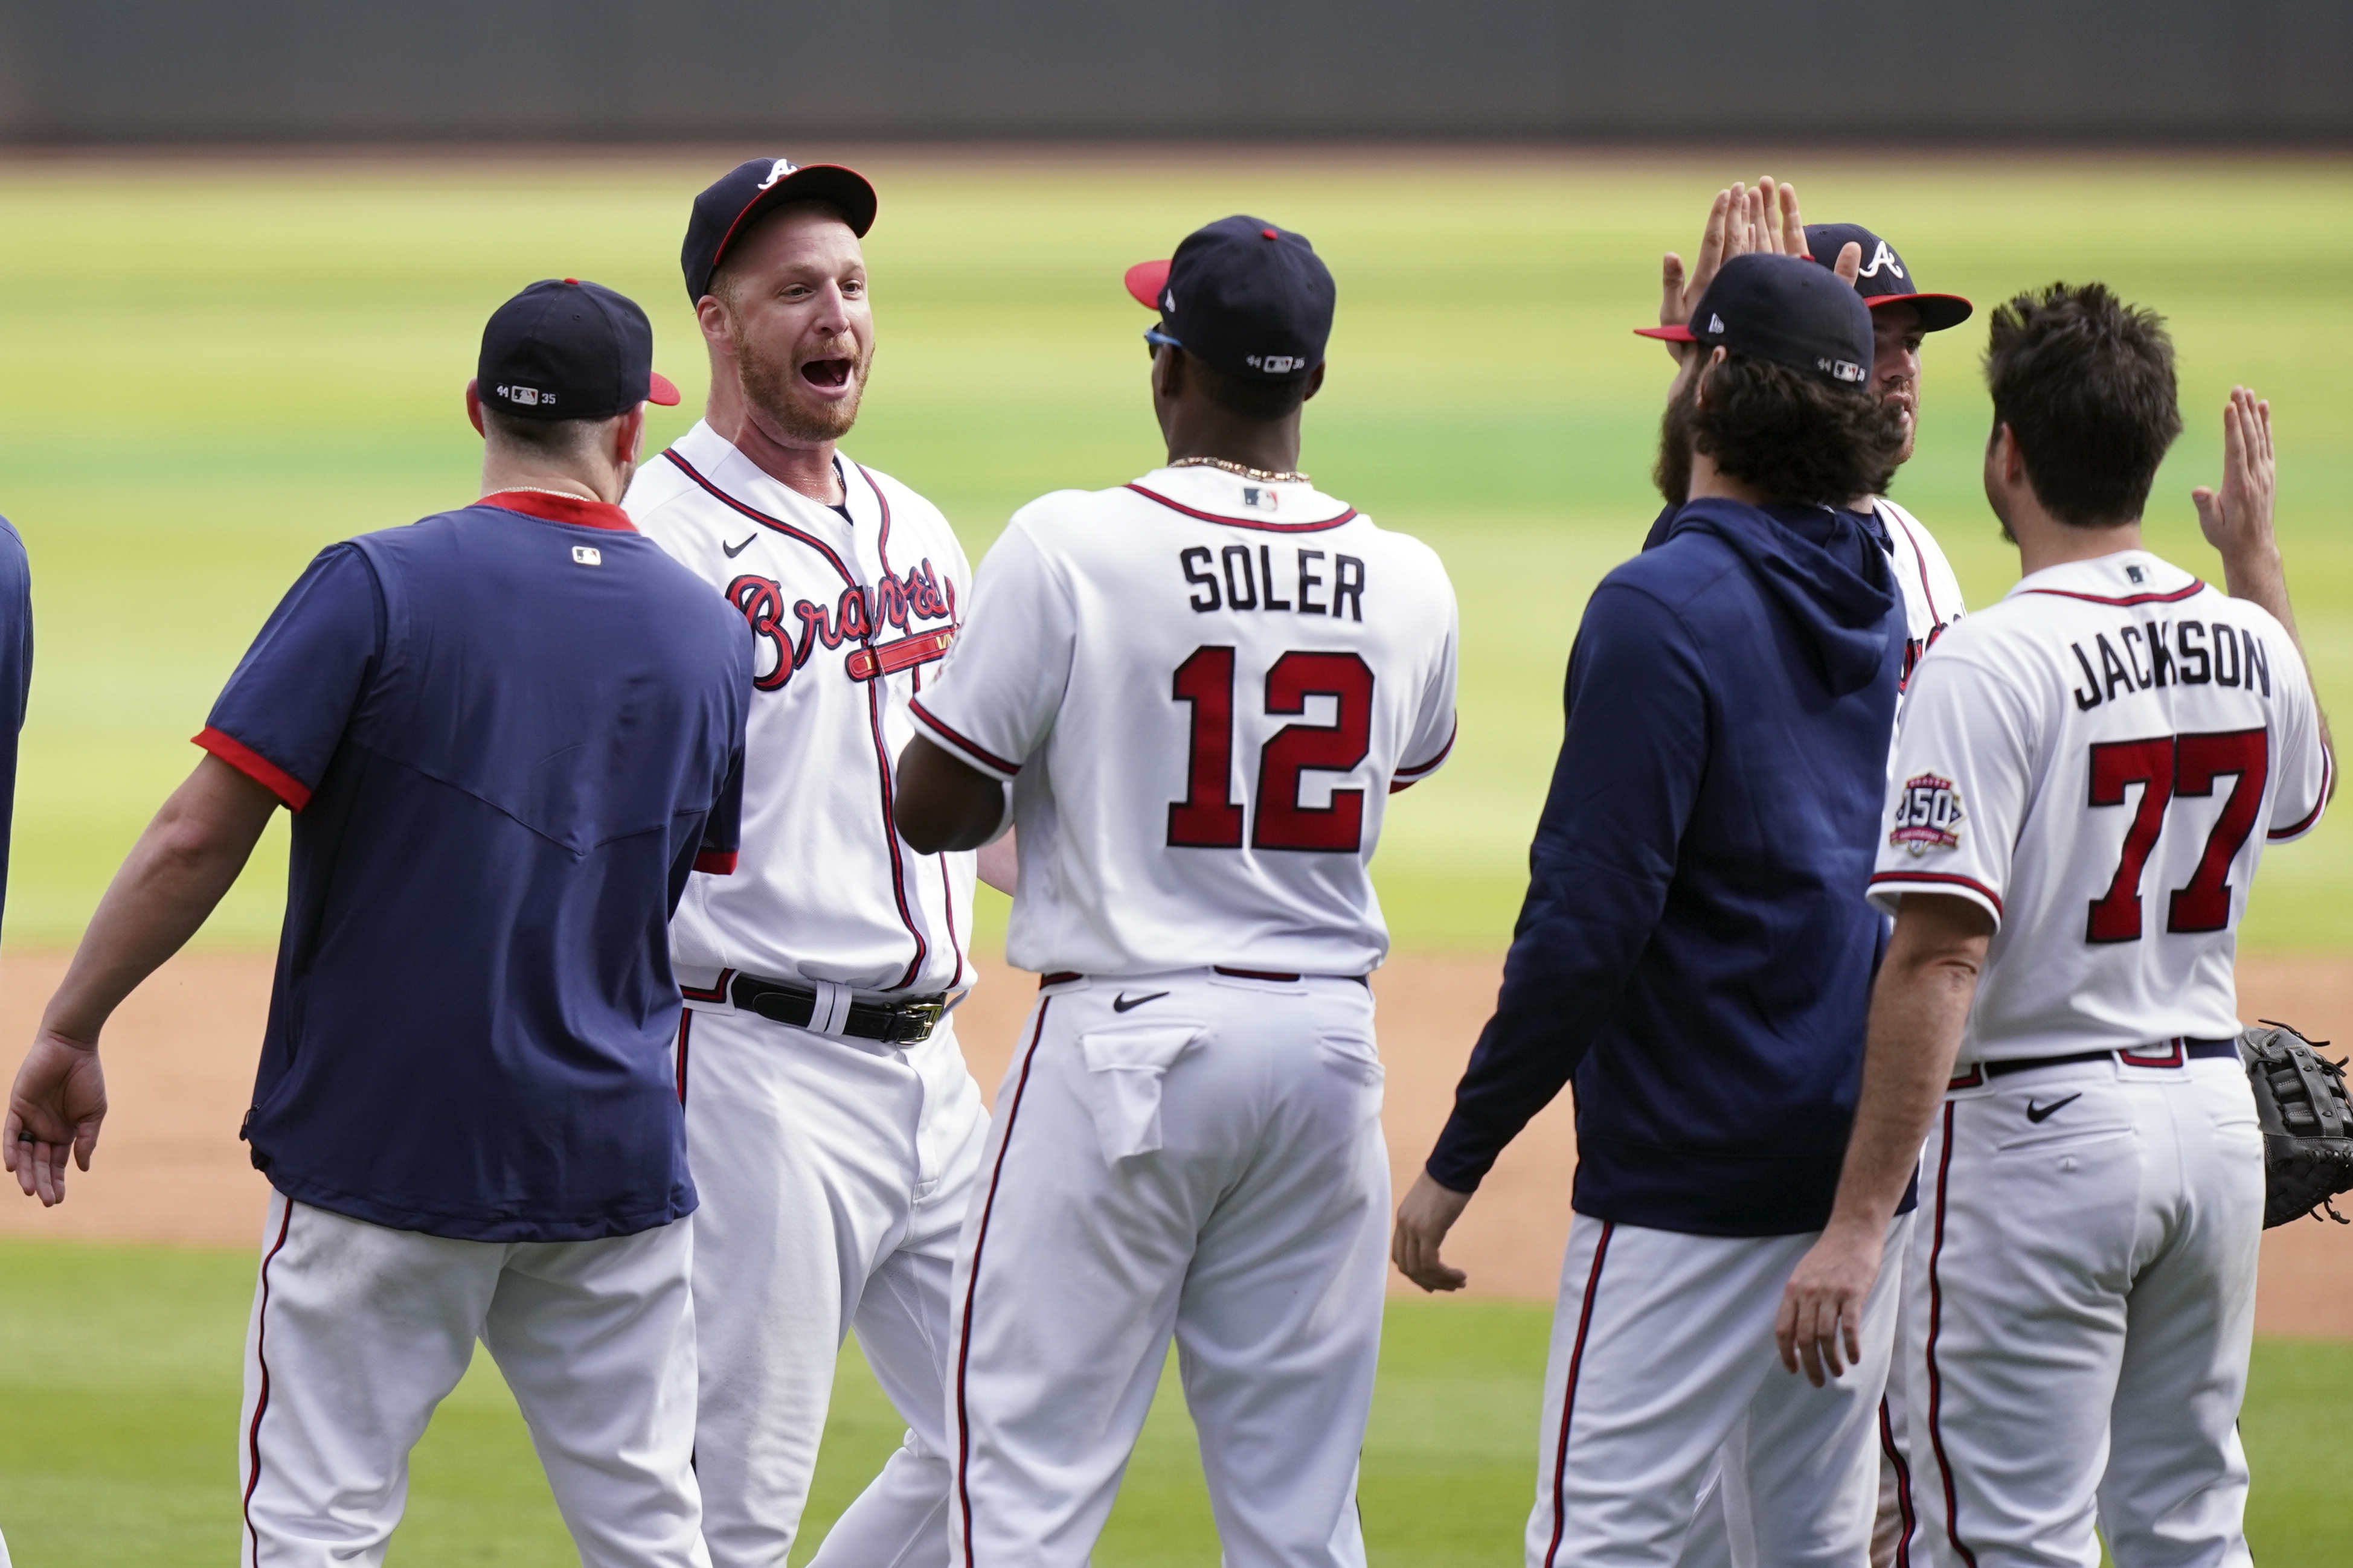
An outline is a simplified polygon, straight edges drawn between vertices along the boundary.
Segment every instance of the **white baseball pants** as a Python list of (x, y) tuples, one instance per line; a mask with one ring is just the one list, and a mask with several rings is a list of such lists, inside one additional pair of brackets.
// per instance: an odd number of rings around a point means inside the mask
[(707, 1568), (691, 1451), (696, 1371), (691, 1291), (693, 1216), (628, 1237), (566, 1243), (490, 1243), (448, 1239), (369, 1224), (272, 1194), (246, 1352), (240, 1460), (244, 1568), (334, 1568), (379, 1563), (406, 1503), (409, 1455), (436, 1407), (467, 1370), (477, 1337), (490, 1351), (520, 1404), (559, 1509), (587, 1568)]
[[(1858, 1568), (1865, 1560), (1878, 1491), (1878, 1410), (1893, 1350), (1898, 1270), (1885, 1270), (1864, 1309), (1862, 1361), (1820, 1390), (1781, 1368), (1771, 1331), (1787, 1279), (1816, 1234), (1752, 1238), (1695, 1237), (1578, 1216), (1571, 1224), (1546, 1377), (1536, 1500), (1525, 1542), (1529, 1568), (1668, 1568), (1680, 1561), (1713, 1476), (1721, 1499), (1720, 1551), (1740, 1568)], [(1900, 1253), (1911, 1224), (1907, 1215), (1891, 1225), (1889, 1248)]]
[(715, 1568), (782, 1568), (798, 1529), (826, 1423), (839, 1348), (854, 1325), (867, 1360), (909, 1430), (903, 1444), (829, 1532), (813, 1562), (821, 1568), (944, 1568), (947, 1559), (946, 1384), (950, 1280), (957, 1238), (987, 1133), (987, 1112), (945, 1019), (928, 1040), (904, 1048), (811, 1032), (719, 1005), (691, 1005), (681, 1025), (681, 1078), (690, 1158), (698, 1193), (694, 1291), (702, 1378), (695, 1441), (706, 1537)]
[(2098, 1062), (2020, 1072), (1950, 1094), (1928, 1143), (1922, 1222), (1914, 1238), (1905, 1363), (1920, 1533), (1934, 1562), (1947, 1568), (2098, 1568), (2095, 1521), (2119, 1568), (2242, 1565), (2251, 1560), (2241, 1531), (2249, 1475), (2236, 1429), (2250, 1352), (2265, 1173), (2253, 1098), (2239, 1062), (2226, 1058), (2161, 1069)]
[(1194, 971), (1060, 984), (1042, 995), (1002, 1090), (984, 1180), (957, 1260), (958, 1327), (953, 1387), (957, 1466), (953, 1548), (966, 1568), (1083, 1568), (1104, 1522), (1175, 1338), (1227, 1568), (1361, 1568), (1365, 1559), (1355, 1496), (1358, 1456), (1372, 1396), (1383, 1303), (1389, 1181), (1378, 1121), (1382, 1088), (1369, 989), (1352, 979), (1265, 980)]

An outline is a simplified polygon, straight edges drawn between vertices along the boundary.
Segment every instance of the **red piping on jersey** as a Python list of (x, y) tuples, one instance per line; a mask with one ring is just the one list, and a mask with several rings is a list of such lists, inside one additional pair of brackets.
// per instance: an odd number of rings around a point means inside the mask
[[(892, 800), (892, 779), (879, 704), (878, 683), (868, 685), (870, 720), (881, 781), (882, 821), (892, 875), (892, 891), (902, 922), (915, 945), (914, 957), (896, 985), (884, 989), (901, 989), (912, 984), (928, 954), (928, 946), (910, 910)], [(862, 586), (839, 554), (822, 541), (733, 497), (710, 481), (673, 447), (662, 455), (705, 492), (754, 522), (775, 530), (820, 552), (849, 588)], [(881, 507), (883, 538), (888, 536), (889, 507), (878, 485), (861, 465), (860, 469)], [(872, 651), (871, 627), (860, 640)]]
[[(891, 857), (894, 897), (902, 922), (916, 942), (916, 952), (894, 990), (913, 984), (928, 955), (928, 943), (917, 926), (909, 900), (900, 838), (895, 824), (893, 763), (884, 739), (881, 708), (882, 681), (877, 679), (868, 685), (869, 707), (881, 784), (881, 804)], [(871, 473), (854, 463), (872, 491), (879, 506), (878, 563), (886, 574), (892, 572), (886, 553), (892, 518), (888, 500)], [(865, 653), (876, 658), (871, 625), (863, 638)], [(957, 977), (962, 974), (963, 956), (960, 950), (955, 952)], [(843, 503), (847, 506), (848, 489), (845, 482)]]
[(2192, 596), (2206, 586), (2202, 580), (2193, 580), (2187, 587), (2169, 593), (2152, 592), (2128, 596), (2108, 596), (2052, 588), (2029, 588), (2021, 592), (2061, 596), (2113, 606), (2130, 606), (2152, 603), (2176, 603)]
[(676, 1089), (678, 1100), (682, 1110), (686, 1104), (688, 1090), (688, 1071), (691, 1026), (694, 1015), (692, 1010), (682, 1008), (676, 1045)]
[(1565, 1468), (1574, 1406), (1581, 1373), (1581, 1364), (1587, 1343), (1606, 1253), (1614, 1232), (1614, 1222), (1603, 1222), (1583, 1296), (1577, 1327), (1565, 1384), (1562, 1410), (1554, 1460), (1553, 1500), (1556, 1520), (1545, 1559), (1545, 1568), (1553, 1568), (1565, 1531)]
[(973, 1563), (972, 1519), (969, 1494), (970, 1426), (966, 1393), (975, 1300), (995, 1202), (1005, 1163), (1052, 998), (1040, 999), (1031, 1041), (1023, 1058), (977, 1225), (961, 1321), (955, 1383), (957, 1452), (955, 1465), (956, 1500), (961, 1510), (965, 1563), (970, 1568)]
[(1450, 754), (1459, 733), (1459, 717), (1451, 729), (1447, 741), (1437, 754), (1425, 763), (1398, 768), (1388, 786), (1388, 793), (1395, 794), (1412, 785), (1439, 767)]
[(719, 971), (719, 977), (708, 991), (701, 991), (691, 985), (681, 985), (677, 993), (691, 1002), (723, 1002), (727, 1000), (727, 983), (735, 978), (735, 972), (730, 968)]
[(2325, 750), (2323, 755), (2323, 778), (2316, 805), (2309, 813), (2296, 823), (2286, 828), (2267, 830), (2266, 841), (2283, 841), (2299, 837), (2312, 828), (2322, 816), (2329, 800), (2332, 785), (2333, 760)]
[(1921, 583), (1925, 603), (1928, 610), (1932, 626), (1942, 623), (1942, 618), (1937, 613), (1934, 598), (1934, 593), (1926, 566), (1926, 555), (1920, 545), (1917, 534), (1900, 514), (1896, 514), (1897, 524), (1903, 528), (1915, 553), (1915, 568)]
[(934, 716), (917, 700), (911, 700), (910, 709), (912, 714), (957, 748), (986, 766), (1009, 775), (1018, 773), (1021, 764), (1000, 758), (980, 747)]
[(478, 503), (553, 522), (632, 533), (638, 531), (626, 511), (619, 506), (582, 498), (535, 491), (504, 490), (483, 496)]
[(1258, 531), (1283, 533), (1295, 533), (1324, 531), (1340, 526), (1355, 519), (1358, 514), (1353, 507), (1346, 508), (1342, 514), (1328, 520), (1296, 523), (1282, 523), (1233, 517), (1196, 509), (1173, 500), (1137, 483), (1130, 482), (1125, 488), (1166, 507), (1198, 520)]
[(703, 850), (697, 853), (691, 867), (693, 871), (715, 875), (732, 875), (736, 868), (739, 858), (738, 851), (718, 851)]
[(265, 1257), (260, 1268), (260, 1300), (255, 1315), (255, 1352), (259, 1373), (259, 1384), (256, 1406), (248, 1433), (249, 1474), (241, 1506), (247, 1531), (252, 1542), (256, 1562), (259, 1557), (258, 1531), (251, 1518), (251, 1500), (262, 1475), (262, 1463), (259, 1447), (259, 1428), (269, 1401), (270, 1377), (266, 1358), (267, 1311), (270, 1296), (269, 1266), (288, 1242), (294, 1201), (286, 1198), (280, 1234)]
[(1947, 1533), (1956, 1553), (1971, 1568), (1978, 1568), (1974, 1552), (1963, 1543), (1957, 1531), (1957, 1487), (1942, 1439), (1940, 1425), (1942, 1382), (1936, 1354), (1941, 1333), (1942, 1295), (1939, 1265), (1944, 1243), (1956, 1107), (1949, 1101), (1945, 1108), (1943, 1145), (1939, 1155), (1931, 1254), (1928, 1274), (1930, 1314), (1926, 1343), (1928, 1397), (1927, 1417), (1932, 1450), (1939, 1468), (1945, 1497)]
[(1887, 883), (1917, 883), (1963, 886), (1975, 891), (1990, 902), (1997, 918), (2002, 914), (2002, 903), (1999, 895), (1980, 882), (1960, 874), (1921, 871), (1893, 871), (1875, 873), (1869, 881), (1873, 888)]
[(1910, 1494), (1911, 1478), (1907, 1460), (1893, 1433), (1891, 1414), (1887, 1399), (1883, 1395), (1879, 1411), (1879, 1428), (1883, 1452), (1894, 1470), (1896, 1481), (1899, 1521), (1902, 1531), (1896, 1545), (1894, 1568), (1910, 1568), (1910, 1543), (1916, 1526), (1916, 1519)]
[(311, 789), (258, 752), (221, 731), (208, 725), (192, 739), (193, 742), (274, 793), (292, 811), (300, 813), (311, 798)]

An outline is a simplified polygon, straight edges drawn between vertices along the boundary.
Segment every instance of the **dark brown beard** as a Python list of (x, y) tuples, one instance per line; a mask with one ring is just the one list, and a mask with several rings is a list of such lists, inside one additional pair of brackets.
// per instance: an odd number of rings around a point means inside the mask
[(1651, 478), (1664, 500), (1670, 507), (1681, 507), (1689, 500), (1692, 469), (1692, 440), (1688, 419), (1696, 397), (1698, 376), (1691, 376), (1671, 399), (1662, 417), (1659, 449)]
[(731, 312), (730, 339), (736, 359), (740, 384), (746, 400), (780, 435), (800, 441), (832, 441), (847, 434), (855, 424), (872, 357), (871, 350), (861, 357), (854, 373), (857, 391), (850, 398), (839, 405), (806, 405), (794, 395), (802, 380), (797, 366), (790, 357), (768, 355), (741, 330)]

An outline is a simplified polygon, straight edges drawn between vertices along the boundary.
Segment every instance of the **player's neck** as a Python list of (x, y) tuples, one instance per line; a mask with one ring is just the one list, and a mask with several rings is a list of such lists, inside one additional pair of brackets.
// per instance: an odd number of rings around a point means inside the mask
[(491, 454), (486, 456), (481, 477), (481, 494), (485, 497), (503, 491), (517, 490), (559, 493), (608, 504), (618, 504), (626, 492), (631, 469), (603, 463), (593, 476), (565, 468), (546, 466)]
[(1282, 421), (1261, 422), (1208, 416), (1171, 421), (1166, 432), (1168, 461), (1172, 464), (1188, 458), (1214, 458), (1252, 468), (1279, 473), (1297, 471), (1302, 444), (1300, 420), (1296, 413)]
[(2004, 523), (2020, 548), (2022, 577), (2054, 567), (2145, 548), (2139, 518), (2101, 527), (2080, 527), (2061, 523), (2034, 504), (2014, 509)]
[(846, 498), (836, 463), (836, 444), (833, 440), (806, 441), (782, 437), (769, 429), (753, 412), (733, 376), (719, 374), (716, 364), (704, 417), (706, 424), (765, 473), (794, 491), (825, 505), (839, 505)]
[(1760, 508), (1767, 500), (1755, 486), (1722, 472), (1709, 455), (1694, 448), (1687, 500), (1725, 499)]

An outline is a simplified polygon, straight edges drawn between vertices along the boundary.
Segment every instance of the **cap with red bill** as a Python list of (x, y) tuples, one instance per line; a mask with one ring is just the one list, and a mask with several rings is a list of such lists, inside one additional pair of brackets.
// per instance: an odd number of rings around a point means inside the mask
[(677, 387), (651, 369), (652, 332), (646, 313), (628, 297), (592, 282), (567, 279), (537, 281), (500, 307), (485, 326), (478, 363), (477, 395), (484, 405), (506, 414), (534, 419), (606, 419), (629, 411), (645, 402), (671, 406), (681, 401)]
[(1825, 267), (1833, 267), (1845, 244), (1858, 245), (1862, 260), (1853, 287), (1872, 309), (1907, 303), (1917, 310), (1922, 331), (1936, 331), (1959, 325), (1973, 314), (1970, 301), (1957, 295), (1919, 291), (1916, 279), (1886, 241), (1860, 225), (1847, 224), (1806, 225), (1805, 232), (1811, 257)]
[(1725, 349), (1732, 353), (1783, 364), (1839, 384), (1860, 386), (1867, 381), (1873, 358), (1873, 333), (1869, 311), (1862, 298), (1832, 271), (1804, 258), (1753, 252), (1725, 261), (1698, 301), (1687, 325), (1637, 329), (1639, 335)]
[(695, 197), (681, 255), (685, 286), (691, 303), (709, 293), (712, 278), (731, 247), (752, 230), (760, 216), (788, 202), (822, 201), (838, 210), (854, 234), (862, 238), (874, 223), (879, 203), (873, 187), (863, 176), (844, 166), (830, 164), (797, 165), (786, 158), (757, 158), (738, 164)]
[(1183, 239), (1168, 261), (1138, 263), (1124, 274), (1125, 288), (1138, 302), (1161, 311), (1162, 328), (1153, 342), (1177, 345), (1216, 369), (1249, 381), (1298, 382), (1323, 362), (1334, 316), (1336, 290), (1333, 276), (1304, 237), (1240, 214), (1203, 226)]

